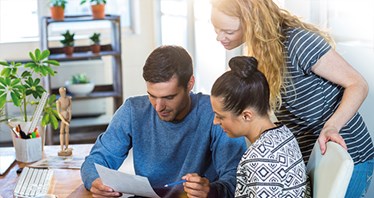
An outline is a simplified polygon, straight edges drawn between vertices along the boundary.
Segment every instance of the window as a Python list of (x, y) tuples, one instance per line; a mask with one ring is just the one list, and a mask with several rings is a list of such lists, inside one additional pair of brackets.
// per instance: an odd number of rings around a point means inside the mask
[(226, 57), (228, 57), (225, 50), (216, 39), (216, 35), (213, 27), (210, 21), (210, 5), (209, 0), (201, 0), (197, 1), (189, 0), (160, 0), (160, 29), (161, 35), (160, 44), (168, 44), (179, 45), (187, 49), (193, 58), (194, 62), (195, 83), (194, 90), (197, 92), (210, 93), (210, 90), (216, 78), (226, 70)]
[(38, 30), (39, 32), (38, 23), (37, 4), (37, 0), (0, 0), (0, 43), (9, 42), (31, 41), (38, 37)]
[[(0, 0), (0, 43), (28, 42), (32, 41), (35, 42), (39, 40), (39, 22), (38, 20), (39, 16), (50, 15), (49, 10), (49, 0)], [(108, 0), (106, 7), (106, 14), (116, 14), (121, 15), (121, 25), (126, 29), (131, 29), (132, 14), (130, 9), (133, 3), (132, 0)], [(80, 6), (80, 0), (69, 0), (65, 10), (65, 15), (91, 14), (90, 12), (89, 3)], [(79, 30), (82, 26), (77, 24), (75, 27)], [(90, 26), (86, 25), (84, 28), (89, 30)], [(91, 27), (92, 28), (101, 28), (96, 25)], [(60, 31), (57, 27), (56, 31)]]
[(339, 42), (355, 42), (358, 44), (373, 48), (374, 46), (374, 14), (372, 10), (374, 6), (374, 1), (368, 0), (359, 0), (355, 1), (349, 0), (329, 0), (327, 6), (328, 4), (328, 15), (327, 17), (329, 29), (330, 29), (335, 39)]
[(171, 44), (178, 45), (186, 47), (188, 46), (187, 40), (188, 34), (187, 25), (188, 21), (187, 12), (187, 1), (175, 0), (162, 0), (160, 10), (161, 8), (161, 44)]

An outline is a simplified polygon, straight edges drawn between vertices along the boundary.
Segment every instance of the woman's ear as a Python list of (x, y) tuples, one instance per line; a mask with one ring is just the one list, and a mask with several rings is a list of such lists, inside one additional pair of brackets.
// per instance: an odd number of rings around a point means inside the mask
[(242, 112), (242, 116), (243, 120), (247, 122), (251, 121), (254, 115), (252, 110), (248, 108), (246, 109)]

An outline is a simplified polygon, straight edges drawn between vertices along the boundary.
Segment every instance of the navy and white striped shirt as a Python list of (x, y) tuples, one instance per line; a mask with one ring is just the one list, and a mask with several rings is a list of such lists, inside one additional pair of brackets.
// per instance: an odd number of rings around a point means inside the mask
[[(287, 76), (292, 81), (286, 87), (286, 91), (282, 92), (282, 104), (281, 109), (275, 112), (277, 119), (287, 126), (294, 134), (298, 141), (306, 164), (314, 145), (325, 123), (332, 115), (338, 107), (342, 98), (344, 88), (325, 79), (317, 75), (311, 71), (312, 66), (326, 53), (332, 48), (320, 35), (301, 29), (289, 29), (285, 30), (286, 39), (284, 43), (286, 50), (286, 58)], [(346, 143), (350, 154), (355, 164), (374, 158), (374, 149), (371, 137), (365, 124), (359, 113), (356, 113), (345, 125), (340, 132)]]

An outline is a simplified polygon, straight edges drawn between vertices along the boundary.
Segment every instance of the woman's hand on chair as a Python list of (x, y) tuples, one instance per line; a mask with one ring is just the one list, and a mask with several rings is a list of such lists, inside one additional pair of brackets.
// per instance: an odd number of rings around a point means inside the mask
[(321, 131), (318, 140), (321, 150), (322, 155), (325, 154), (326, 150), (326, 144), (328, 141), (332, 141), (335, 142), (340, 145), (345, 149), (347, 150), (347, 147), (345, 142), (343, 138), (339, 133), (339, 130), (334, 127), (331, 126), (327, 127), (325, 126)]

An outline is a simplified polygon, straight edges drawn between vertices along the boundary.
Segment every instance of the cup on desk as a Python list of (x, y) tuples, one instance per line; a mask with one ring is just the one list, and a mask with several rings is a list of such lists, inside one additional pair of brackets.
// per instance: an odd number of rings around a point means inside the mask
[(40, 137), (39, 137), (28, 139), (17, 138), (13, 137), (13, 143), (15, 148), (16, 156), (16, 160), (20, 162), (26, 162), (24, 163), (34, 162), (42, 159), (42, 142)]
[(28, 163), (37, 161), (42, 159), (42, 136), (43, 134), (38, 132), (38, 127), (31, 132), (26, 134), (22, 129), (22, 126), (24, 129), (26, 125), (14, 122), (12, 124), (8, 124), (11, 126), (13, 145), (15, 149), (16, 155), (16, 160), (20, 162), (23, 162)]

